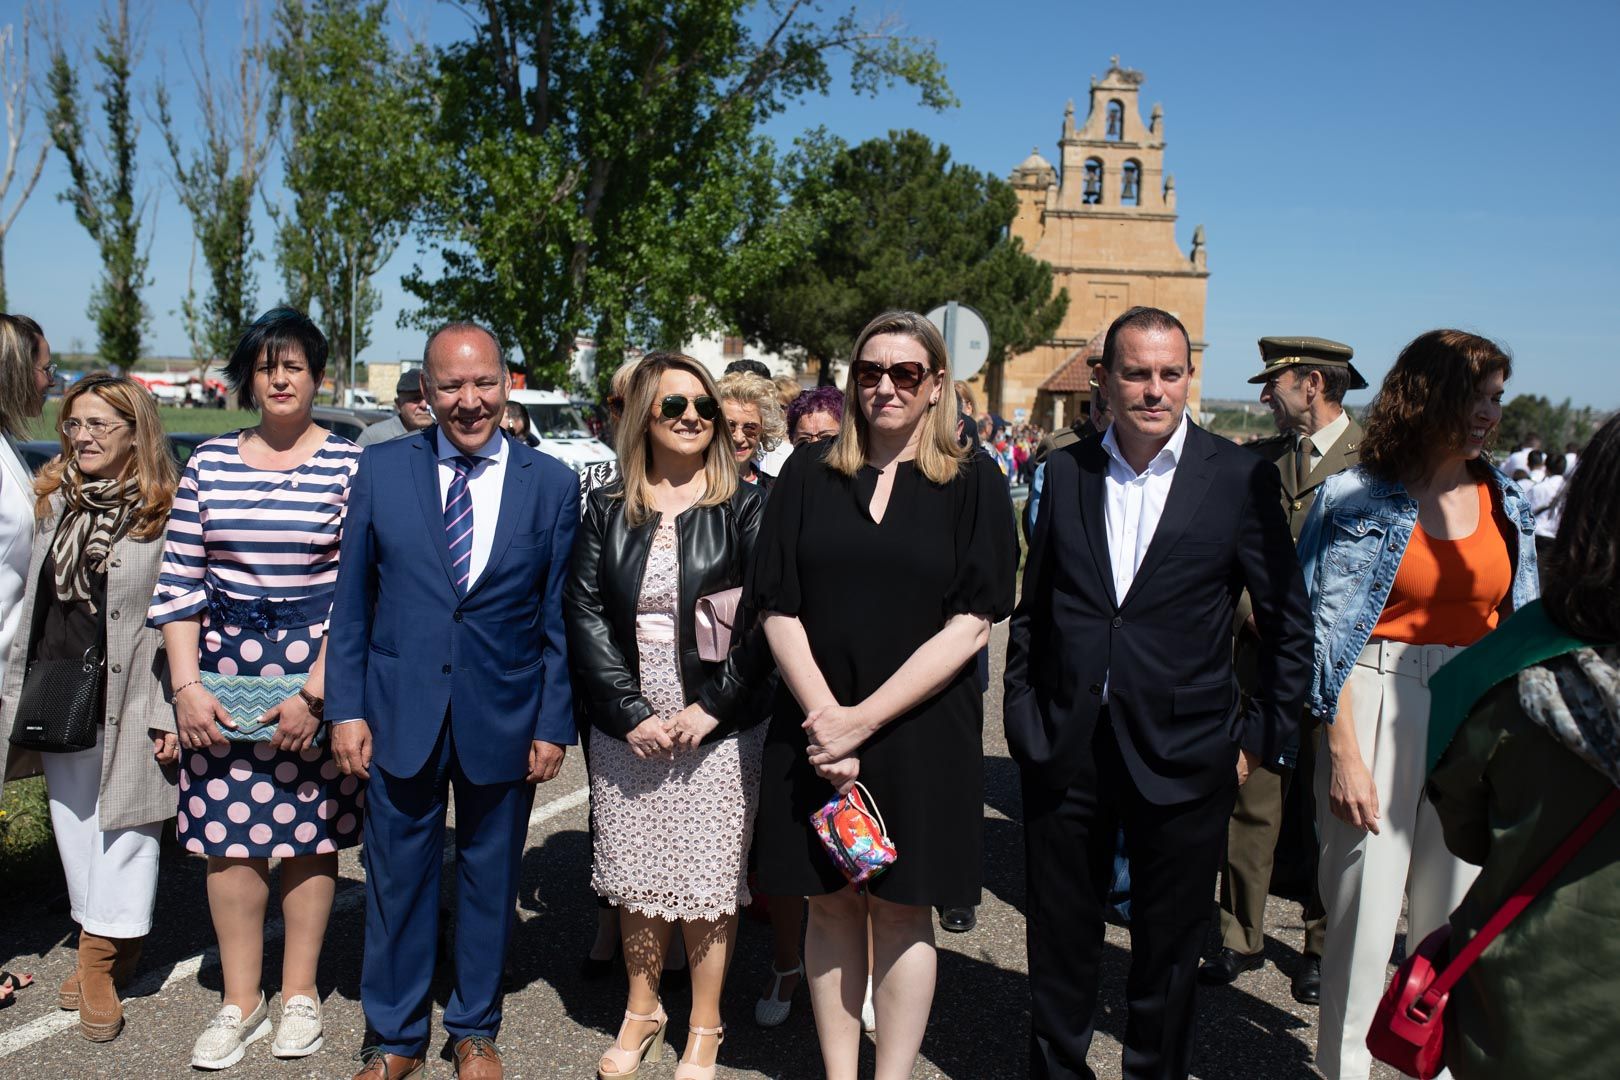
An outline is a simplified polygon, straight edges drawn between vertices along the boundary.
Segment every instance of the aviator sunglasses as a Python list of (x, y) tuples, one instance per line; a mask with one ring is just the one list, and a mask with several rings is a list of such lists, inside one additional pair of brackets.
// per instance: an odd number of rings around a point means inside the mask
[(663, 398), (660, 404), (660, 414), (664, 419), (677, 420), (684, 416), (690, 401), (698, 416), (703, 420), (713, 422), (721, 412), (717, 400), (711, 396), (703, 395), (690, 399), (684, 395), (670, 395)]
[(888, 375), (895, 388), (903, 390), (915, 390), (928, 374), (928, 366), (917, 362), (899, 362), (886, 367), (871, 361), (861, 360), (852, 365), (855, 382), (862, 388), (874, 388), (878, 386), (884, 375)]

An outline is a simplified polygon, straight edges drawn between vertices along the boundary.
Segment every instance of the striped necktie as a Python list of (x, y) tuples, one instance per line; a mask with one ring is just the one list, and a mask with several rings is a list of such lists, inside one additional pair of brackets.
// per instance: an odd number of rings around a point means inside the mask
[(452, 569), (458, 594), (465, 595), (470, 582), (474, 527), (473, 506), (467, 478), (477, 463), (473, 457), (458, 455), (448, 459), (454, 473), (445, 499), (444, 516), (447, 542), (452, 562)]

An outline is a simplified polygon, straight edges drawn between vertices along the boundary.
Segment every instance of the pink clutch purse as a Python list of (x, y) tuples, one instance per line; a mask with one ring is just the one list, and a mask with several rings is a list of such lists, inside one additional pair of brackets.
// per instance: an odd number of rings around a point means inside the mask
[(741, 586), (701, 597), (697, 600), (694, 623), (699, 656), (705, 662), (723, 662), (729, 653), (742, 593)]

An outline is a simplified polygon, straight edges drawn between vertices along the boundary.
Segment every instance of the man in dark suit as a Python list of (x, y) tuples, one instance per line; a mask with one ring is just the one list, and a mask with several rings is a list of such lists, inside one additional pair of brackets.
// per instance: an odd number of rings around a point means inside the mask
[(360, 996), (378, 1044), (368, 1047), (356, 1080), (398, 1080), (421, 1071), (429, 1042), (443, 837), (449, 788), (455, 791), (457, 894), (454, 989), (443, 1012), (461, 1080), (500, 1080), (503, 1066), (494, 1041), (501, 1022), (501, 983), (534, 784), (553, 779), (576, 735), (566, 657), (561, 590), (579, 517), (577, 477), (562, 464), (506, 436), (499, 428), (511, 381), (494, 335), (472, 323), (455, 323), (436, 331), (426, 346), (420, 384), (440, 424), (367, 449), (351, 485), (328, 646), (328, 715), (334, 717), (333, 755), (341, 772), (369, 778), (365, 828), (367, 922)]
[[(1104, 895), (1110, 882), (1116, 832), (1122, 825), (1132, 874), (1131, 952), (1123, 1074), (1129, 1080), (1185, 1078), (1189, 1068), (1198, 957), (1235, 793), (1250, 769), (1277, 756), (1296, 729), (1311, 670), (1311, 631), (1304, 583), (1281, 507), (1278, 474), (1271, 465), (1192, 424), (1184, 407), (1193, 376), (1189, 339), (1179, 319), (1159, 309), (1132, 308), (1110, 326), (1103, 351), (1103, 387), (1115, 418), (1107, 433), (1052, 453), (1009, 641), (1004, 715), (1010, 751), (1021, 768), (1026, 845), (1028, 954), (1032, 997), (1031, 1076), (1039, 1078), (1093, 1078), (1086, 1059), (1094, 1028)], [(1252, 598), (1261, 648), (1259, 693), (1241, 709), (1232, 667), (1231, 631), (1238, 595), (1246, 588)]]
[[(1309, 724), (1279, 758), (1258, 768), (1239, 793), (1227, 834), (1227, 858), (1221, 874), (1220, 911), (1221, 949), (1200, 968), (1199, 977), (1205, 984), (1222, 985), (1263, 964), (1265, 906), (1273, 875), (1274, 858), (1285, 818), (1292, 818), (1302, 839), (1299, 879), (1308, 892), (1304, 907), (1305, 937), (1302, 959), (1292, 974), (1292, 995), (1304, 1005), (1320, 1003), (1320, 963), (1326, 930), (1326, 916), (1317, 885), (1313, 787), (1317, 726)], [(1270, 408), (1280, 435), (1245, 446), (1276, 466), (1281, 480), (1282, 507), (1296, 541), (1319, 488), (1329, 477), (1358, 463), (1363, 431), (1342, 405), (1346, 391), (1364, 389), (1368, 385), (1352, 364), (1351, 346), (1316, 337), (1265, 337), (1258, 342), (1264, 369), (1248, 381), (1261, 386), (1260, 400)], [(1256, 689), (1259, 644), (1244, 596), (1237, 613), (1235, 661), (1242, 690), (1251, 695)], [(1290, 783), (1296, 774), (1305, 778), (1303, 784)]]

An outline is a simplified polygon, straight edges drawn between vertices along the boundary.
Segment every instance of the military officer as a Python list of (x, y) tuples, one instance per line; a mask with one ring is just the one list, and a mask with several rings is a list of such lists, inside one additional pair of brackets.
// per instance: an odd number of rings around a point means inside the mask
[[(1317, 492), (1328, 477), (1358, 463), (1362, 429), (1343, 407), (1345, 392), (1368, 387), (1351, 363), (1351, 346), (1314, 337), (1266, 337), (1258, 341), (1264, 369), (1248, 382), (1261, 385), (1260, 400), (1271, 409), (1279, 435), (1251, 444), (1249, 448), (1274, 462), (1281, 473), (1283, 505), (1296, 541)], [(1298, 748), (1253, 774), (1240, 790), (1228, 830), (1227, 858), (1222, 875), (1220, 906), (1222, 948), (1202, 965), (1198, 975), (1207, 984), (1224, 984), (1263, 964), (1264, 916), (1276, 849), (1294, 772), (1313, 775), (1317, 732), (1302, 727)], [(1299, 785), (1299, 818), (1308, 838), (1310, 897), (1305, 909), (1306, 937), (1303, 959), (1292, 978), (1292, 995), (1303, 1004), (1318, 1004), (1325, 915), (1316, 884), (1313, 801), (1310, 782)], [(1237, 615), (1235, 668), (1246, 691), (1253, 684), (1257, 641), (1250, 624), (1247, 596), (1240, 601)]]

